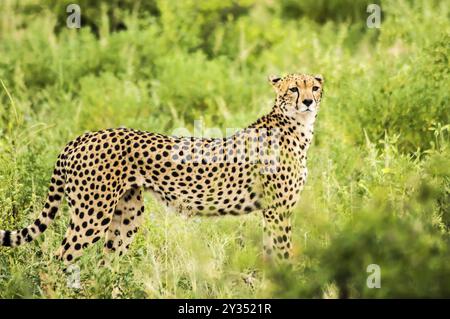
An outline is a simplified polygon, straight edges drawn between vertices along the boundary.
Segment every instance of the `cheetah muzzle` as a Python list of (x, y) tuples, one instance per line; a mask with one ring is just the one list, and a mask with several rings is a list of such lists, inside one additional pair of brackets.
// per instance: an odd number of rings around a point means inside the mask
[(313, 136), (313, 127), (322, 97), (323, 77), (316, 75), (291, 74), (284, 77), (270, 77), (269, 80), (277, 94), (272, 111), (244, 129), (229, 137), (216, 139), (211, 138), (175, 137), (123, 128), (111, 129), (85, 134), (68, 143), (59, 155), (52, 175), (47, 198), (39, 217), (29, 226), (17, 231), (0, 230), (0, 245), (13, 247), (31, 241), (44, 232), (53, 220), (64, 197), (67, 201), (71, 212), (70, 224), (56, 256), (67, 264), (80, 257), (84, 248), (104, 238), (104, 251), (122, 254), (126, 252), (142, 222), (145, 210), (142, 192), (149, 191), (158, 199), (177, 212), (184, 214), (213, 216), (226, 215), (240, 215), (261, 210), (264, 220), (264, 252), (267, 257), (274, 256), (280, 259), (289, 258), (292, 249), (290, 216), (305, 182), (307, 174), (306, 155)]

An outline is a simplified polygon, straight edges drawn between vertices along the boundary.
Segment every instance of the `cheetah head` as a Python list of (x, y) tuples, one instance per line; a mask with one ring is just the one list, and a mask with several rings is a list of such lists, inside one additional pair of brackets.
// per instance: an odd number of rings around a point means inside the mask
[(277, 96), (276, 100), (282, 111), (293, 116), (299, 115), (304, 115), (310, 113), (316, 113), (318, 110), (322, 96), (324, 79), (321, 75), (291, 74), (283, 77), (274, 76), (270, 76), (269, 80), (276, 92)]

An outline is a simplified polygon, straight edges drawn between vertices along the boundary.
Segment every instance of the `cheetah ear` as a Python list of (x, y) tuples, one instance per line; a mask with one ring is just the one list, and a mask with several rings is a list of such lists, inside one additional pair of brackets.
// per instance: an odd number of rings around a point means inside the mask
[(274, 75), (270, 75), (268, 78), (270, 84), (274, 87), (277, 92), (279, 87), (279, 86), (281, 82), (281, 77), (279, 76)]
[(323, 76), (321, 74), (317, 74), (313, 76), (315, 77), (314, 78), (319, 82), (322, 84), (323, 84), (324, 80)]

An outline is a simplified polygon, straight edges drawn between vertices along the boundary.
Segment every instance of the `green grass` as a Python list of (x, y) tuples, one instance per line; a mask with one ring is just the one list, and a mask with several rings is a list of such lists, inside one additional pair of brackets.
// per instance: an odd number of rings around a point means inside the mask
[[(146, 197), (146, 221), (127, 256), (109, 259), (106, 266), (98, 266), (103, 257), (101, 244), (89, 248), (78, 264), (81, 271), (81, 289), (69, 288), (62, 265), (52, 259), (68, 224), (68, 211), (66, 206), (51, 227), (33, 243), (14, 249), (0, 248), (0, 298), (238, 298), (271, 297), (317, 298), (330, 297), (450, 297), (450, 220), (449, 61), (450, 39), (449, 6), (445, 1), (405, 0), (382, 2), (383, 18), (380, 30), (365, 27), (367, 1), (268, 1), (260, 0), (212, 1), (123, 1), (120, 9), (117, 1), (79, 1), (85, 25), (79, 31), (65, 28), (65, 1), (4, 0), (0, 7), (0, 229), (23, 227), (41, 211), (54, 162), (65, 143), (86, 131), (121, 126), (170, 134), (182, 126), (194, 134), (194, 120), (202, 120), (206, 128), (242, 128), (269, 111), (274, 97), (266, 76), (293, 72), (320, 73), (325, 76), (325, 93), (316, 127), (316, 136), (309, 153), (309, 178), (294, 216), (294, 257), (291, 267), (276, 267), (264, 264), (261, 257), (261, 216), (255, 214), (239, 218), (187, 219), (165, 211), (150, 196)], [(369, 289), (366, 285), (368, 264), (381, 266), (381, 289)]]

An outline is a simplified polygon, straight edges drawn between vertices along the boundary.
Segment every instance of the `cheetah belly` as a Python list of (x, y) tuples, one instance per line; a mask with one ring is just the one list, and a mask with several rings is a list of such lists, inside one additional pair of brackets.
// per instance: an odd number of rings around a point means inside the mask
[(188, 216), (197, 215), (213, 216), (230, 214), (235, 215), (245, 214), (259, 209), (261, 205), (261, 194), (257, 190), (257, 181), (252, 171), (244, 169), (244, 165), (240, 164), (225, 165), (221, 168), (219, 163), (194, 166), (190, 163), (185, 163), (186, 167), (190, 167), (188, 174), (183, 174), (184, 168), (175, 171), (175, 178), (169, 170), (166, 174), (171, 175), (170, 181), (165, 182), (164, 176), (160, 180), (152, 182), (150, 185), (146, 185), (146, 188), (150, 189), (156, 198), (161, 201), (174, 211)]

